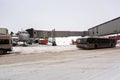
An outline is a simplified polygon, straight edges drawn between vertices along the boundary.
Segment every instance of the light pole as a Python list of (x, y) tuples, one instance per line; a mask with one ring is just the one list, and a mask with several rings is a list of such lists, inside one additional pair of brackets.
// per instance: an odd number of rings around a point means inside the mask
[(52, 35), (52, 46), (57, 46), (55, 37), (56, 35), (55, 29), (53, 29), (52, 32), (51, 37)]

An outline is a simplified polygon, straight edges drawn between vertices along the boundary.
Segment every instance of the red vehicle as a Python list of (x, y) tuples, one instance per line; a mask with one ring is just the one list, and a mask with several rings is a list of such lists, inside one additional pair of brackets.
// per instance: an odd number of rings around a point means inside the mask
[(41, 39), (40, 41), (39, 39), (39, 44), (44, 44), (45, 46), (48, 42), (49, 41), (45, 39)]

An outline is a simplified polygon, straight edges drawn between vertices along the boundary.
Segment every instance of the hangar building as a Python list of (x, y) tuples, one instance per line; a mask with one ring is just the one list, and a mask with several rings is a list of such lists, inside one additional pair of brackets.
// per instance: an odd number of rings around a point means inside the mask
[(101, 36), (113, 34), (117, 34), (120, 33), (120, 17), (116, 18), (112, 20), (106, 22), (96, 26), (89, 29), (88, 30), (89, 37), (90, 36)]

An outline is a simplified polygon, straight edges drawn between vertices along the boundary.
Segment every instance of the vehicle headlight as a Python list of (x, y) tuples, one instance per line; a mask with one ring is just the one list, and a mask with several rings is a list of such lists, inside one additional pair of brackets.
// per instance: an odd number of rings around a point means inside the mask
[(77, 40), (77, 43), (80, 43), (80, 40)]

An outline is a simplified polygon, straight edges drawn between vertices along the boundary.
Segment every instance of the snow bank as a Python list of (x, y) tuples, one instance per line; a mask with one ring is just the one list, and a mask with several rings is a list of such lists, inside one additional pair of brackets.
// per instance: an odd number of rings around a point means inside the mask
[(39, 53), (52, 52), (58, 52), (62, 51), (75, 50), (77, 49), (75, 45), (61, 45), (57, 46), (45, 45), (36, 45), (38, 46), (34, 46), (22, 47), (23, 46), (19, 47), (13, 47), (13, 52), (18, 52), (22, 54), (35, 53)]
[[(72, 44), (72, 40), (74, 40), (74, 42), (77, 38), (81, 38), (81, 36), (74, 36), (70, 37), (57, 37), (56, 40), (57, 45), (71, 45)], [(51, 41), (51, 38), (48, 39)]]

